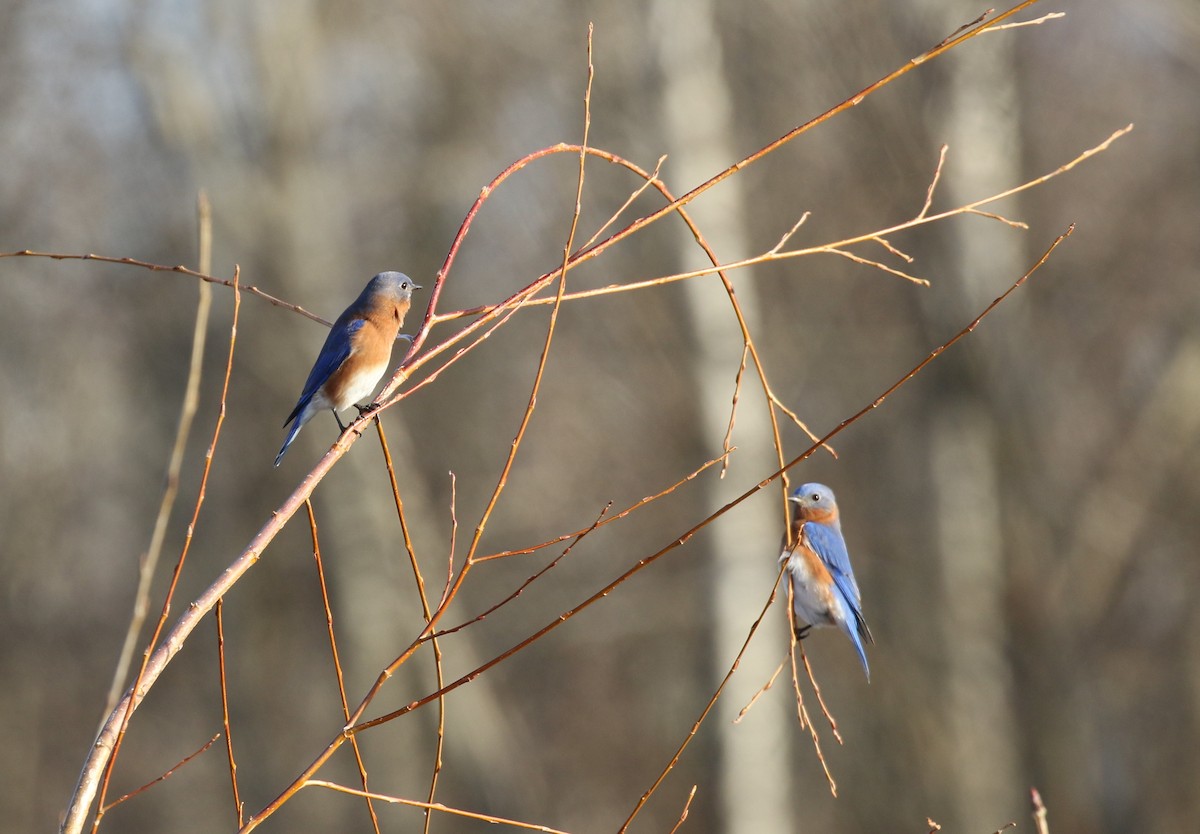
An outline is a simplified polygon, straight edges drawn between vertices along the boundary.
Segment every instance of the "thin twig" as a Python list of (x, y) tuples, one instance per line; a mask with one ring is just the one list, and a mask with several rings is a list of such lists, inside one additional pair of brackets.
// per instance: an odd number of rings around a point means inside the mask
[(455, 633), (483, 620), (500, 608), (519, 597), (523, 591), (552, 569), (571, 552), (574, 547), (588, 534), (595, 530), (599, 526), (604, 515), (611, 506), (611, 501), (601, 512), (597, 519), (590, 527), (583, 531), (556, 557), (524, 581), (512, 592), (474, 617), (458, 625), (438, 631), (422, 639), (433, 640)]
[[(627, 198), (624, 202), (581, 248), (586, 249), (592, 245), (606, 230), (610, 228), (633, 202), (652, 186), (661, 186), (660, 173), (663, 165), (667, 159), (667, 155), (663, 155), (659, 158), (653, 171)], [(580, 149), (585, 152), (591, 149)]]
[(718, 476), (723, 479), (727, 473), (728, 469), (729, 452), (732, 448), (732, 437), (736, 421), (737, 408), (743, 379), (747, 366), (747, 360), (750, 350), (749, 344), (744, 344), (738, 370), (735, 377), (734, 391), (732, 396), (731, 409), (726, 431), (722, 441), (722, 449), (726, 454), (725, 460)]
[(551, 834), (569, 834), (550, 827), (479, 813), (472, 812), (435, 803), (422, 802), (389, 795), (361, 791), (323, 780), (308, 780), (304, 787), (319, 787), (352, 795), (366, 795), (375, 800), (395, 804), (400, 804), (432, 811), (434, 810), (449, 814), (478, 820), (494, 824), (501, 824)]
[[(235, 266), (233, 279), (234, 295), (233, 315), (225, 373), (216, 422), (210, 444), (207, 450), (200, 485), (191, 520), (188, 526), (183, 547), (177, 561), (155, 630), (144, 652), (142, 663), (133, 685), (113, 714), (120, 714), (119, 725), (99, 782), (98, 810), (93, 822), (93, 833), (97, 830), (104, 813), (106, 792), (122, 741), (133, 713), (132, 702), (139, 694), (149, 663), (167, 620), (171, 604), (191, 543), (201, 508), (203, 504), (215, 449), (219, 439), (224, 418), (235, 347), (241, 296), (238, 286), (240, 268)], [(103, 730), (95, 746), (103, 744)], [(127, 704), (132, 708), (122, 710), (122, 706)], [(107, 725), (113, 722), (111, 715)]]
[[(763, 263), (823, 253), (890, 236), (896, 233), (964, 214), (977, 214), (1020, 228), (1025, 227), (1018, 222), (979, 210), (980, 206), (995, 202), (1033, 188), (1070, 171), (1076, 166), (1106, 149), (1133, 129), (1132, 123), (1116, 131), (1099, 144), (1084, 151), (1068, 162), (1049, 172), (1019, 185), (961, 206), (935, 214), (920, 216), (886, 228), (822, 245), (778, 252), (771, 250), (763, 254), (735, 261), (661, 277), (567, 293), (562, 301), (568, 302), (639, 290), (706, 276), (723, 270), (730, 271)], [(548, 298), (537, 298), (523, 302), (524, 307), (534, 307), (553, 302)]]
[(914, 219), (922, 219), (926, 217), (931, 207), (935, 192), (941, 176), (949, 148), (948, 144), (943, 144), (940, 149), (938, 161), (932, 178), (927, 190), (925, 200), (921, 209)]
[(1019, 21), (991, 27), (987, 31), (990, 33), (1030, 26), (1039, 25), (1048, 21), (1067, 17), (1065, 12), (1051, 12), (1039, 18), (1026, 21)]
[(205, 283), (224, 286), (261, 299), (271, 304), (297, 313), (313, 321), (329, 327), (331, 322), (297, 305), (283, 300), (261, 290), (255, 286), (238, 284), (238, 279), (224, 279), (207, 274), (201, 270), (194, 270), (180, 265), (174, 266), (159, 264), (129, 257), (116, 257), (88, 253), (84, 254), (44, 252), (26, 249), (12, 252), (0, 252), (0, 258), (21, 257), (44, 258), (55, 260), (69, 260), (92, 261), (132, 266), (156, 272), (172, 272), (195, 278)]
[(790, 580), (787, 584), (787, 623), (789, 631), (789, 655), (792, 685), (799, 724), (802, 729), (807, 729), (815, 752), (833, 796), (837, 797), (837, 786), (823, 752), (819, 734), (808, 713), (800, 686), (795, 656), (798, 646), (806, 667), (808, 663), (802, 642), (796, 638), (796, 628), (792, 585)]
[[(207, 330), (212, 301), (212, 289), (209, 283), (200, 282), (188, 374), (174, 443), (168, 463), (165, 483), (149, 546), (141, 560), (132, 613), (113, 676), (101, 721), (111, 713), (123, 691), (138, 638), (149, 610), (149, 598), (171, 513), (178, 494), (180, 476), (188, 439), (199, 404), (199, 392)], [(202, 189), (197, 200), (198, 267), (201, 272), (208, 272), (211, 264), (211, 208), (206, 194)]]
[[(988, 17), (995, 12), (995, 8), (989, 8), (982, 13), (979, 17), (959, 27), (950, 35), (938, 44), (938, 49), (943, 48), (953, 40), (957, 36), (983, 22)], [(927, 60), (931, 53), (926, 53), (913, 61), (920, 62)]]
[(477, 551), (489, 518), (497, 505), (506, 486), (508, 478), (535, 410), (556, 327), (562, 300), (566, 287), (566, 276), (571, 264), (571, 255), (581, 212), (582, 197), (585, 180), (585, 166), (590, 124), (590, 101), (593, 72), (591, 60), (591, 44), (592, 28), (589, 23), (588, 42), (588, 73), (584, 104), (584, 130), (579, 152), (579, 166), (573, 211), (563, 251), (562, 265), (557, 272), (558, 279), (555, 301), (552, 307), (542, 350), (537, 366), (529, 398), (498, 480), (477, 524), (465, 556), (466, 566), (470, 565)]
[(1032, 787), (1030, 792), (1031, 796), (1032, 812), (1037, 832), (1037, 834), (1049, 834), (1049, 829), (1047, 817), (1047, 810), (1044, 804), (1040, 793), (1036, 787)]
[(149, 782), (117, 799), (102, 808), (106, 812), (142, 793), (175, 774), (179, 769), (210, 748), (221, 735), (217, 732), (210, 740), (197, 750), (187, 756), (165, 772)]
[[(378, 433), (403, 539), (420, 601), (425, 622), (429, 623), (432, 617), (423, 579), (407, 523), (390, 450), (381, 420), (377, 416), (374, 422)], [(427, 801), (432, 803), (435, 797), (437, 784), (442, 766), (445, 735), (446, 705), (444, 699), (439, 699), (437, 732)], [(440, 689), (444, 684), (441, 646), (435, 636), (431, 641), (434, 657), (436, 686)], [(450, 550), (450, 576), (453, 571), (454, 532), (452, 530)], [(431, 817), (427, 810), (425, 814), (424, 833), (428, 834)], [(350, 722), (350, 715), (347, 708), (345, 721)], [(451, 513), (453, 517), (453, 497)]]
[(446, 581), (439, 605), (439, 609), (443, 607), (450, 597), (450, 590), (454, 572), (454, 563), (456, 548), (458, 524), (457, 509), (456, 474), (452, 470), (448, 473), (450, 480), (450, 492), (449, 511), (450, 529), (448, 546), (447, 569)]
[(915, 262), (915, 258), (909, 255), (896, 247), (892, 244), (887, 239), (880, 236), (874, 236), (871, 240), (877, 243), (888, 251), (888, 252), (910, 264)]
[[(835, 247), (830, 247), (822, 251), (840, 256), (860, 264), (870, 266), (922, 286), (929, 286), (930, 282), (926, 279), (917, 277), (874, 260), (860, 256), (848, 251)], [(873, 241), (881, 238), (872, 237)]]
[[(349, 720), (349, 707), (345, 690), (344, 677), (337, 646), (332, 612), (320, 549), (318, 527), (311, 499), (305, 502), (318, 581), (324, 609), (327, 633), (329, 640), (338, 691), (345, 720)], [(369, 790), (368, 777), (361, 751), (356, 739), (351, 739), (353, 751), (364, 795)], [(371, 797), (366, 795), (366, 804), (375, 834), (380, 834), (379, 821)], [(243, 822), (239, 814), (239, 827)]]
[(770, 690), (778, 677), (782, 672), (788, 661), (790, 654), (790, 649), (789, 652), (780, 663), (764, 685), (752, 696), (750, 700), (739, 712), (738, 716), (734, 719), (733, 723), (738, 725), (755, 704), (766, 692)]
[(997, 213), (982, 210), (974, 208), (964, 210), (963, 214), (971, 214), (995, 220), (1016, 229), (1025, 230), (1029, 228), (1028, 224), (1022, 221), (1015, 221), (1007, 218)]
[(774, 601), (782, 574), (781, 570), (764, 606), (750, 628), (742, 645), (722, 680), (691, 727), (672, 757), (655, 781), (642, 795), (629, 815), (619, 829), (619, 834), (624, 834), (649, 799), (657, 790), (677, 763), (705, 720), (738, 667), (754, 636)]
[(819, 684), (815, 678), (810, 662), (801, 644), (801, 657), (808, 678), (812, 686), (822, 713), (828, 722), (834, 737), (839, 745), (844, 744), (836, 720), (824, 701)]
[(233, 805), (238, 827), (243, 824), (244, 804), (241, 799), (237, 775), (237, 766), (233, 748), (232, 733), (229, 709), (226, 666), (225, 659), (225, 645), (223, 611), (224, 600), (219, 600), (214, 608), (217, 631), (219, 685), (221, 694), (222, 718), (226, 743), (227, 762), (230, 775)]
[(670, 834), (676, 834), (688, 817), (690, 806), (697, 792), (697, 786), (693, 785), (689, 793), (677, 822), (672, 829)]
[(709, 468), (724, 460), (735, 451), (736, 446), (718, 456), (707, 461), (695, 470), (658, 492), (637, 501), (623, 510), (591, 526), (560, 535), (544, 542), (522, 548), (504, 551), (475, 558), (476, 563), (518, 555), (526, 555), (577, 537), (595, 527), (601, 527), (629, 516), (634, 512), (655, 501), (673, 493), (676, 489), (693, 480)]

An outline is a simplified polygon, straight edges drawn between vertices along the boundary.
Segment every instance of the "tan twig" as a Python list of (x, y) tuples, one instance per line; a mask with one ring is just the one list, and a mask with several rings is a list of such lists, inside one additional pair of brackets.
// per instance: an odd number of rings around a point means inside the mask
[(226, 666), (225, 661), (225, 645), (223, 611), (223, 600), (218, 600), (215, 609), (215, 616), (217, 632), (219, 685), (221, 694), (222, 718), (226, 743), (227, 760), (231, 781), (232, 798), (238, 827), (243, 824), (244, 804), (241, 799), (237, 775), (237, 766), (233, 748), (231, 724), (229, 710)]
[(872, 241), (877, 243), (893, 255), (903, 260), (907, 263), (911, 263), (915, 262), (915, 258), (909, 255), (896, 247), (885, 238), (879, 236), (871, 237)]
[[(837, 786), (824, 755), (819, 734), (808, 713), (800, 686), (795, 656), (797, 647), (804, 658), (804, 665), (808, 668), (808, 662), (805, 655), (802, 641), (796, 639), (796, 627), (792, 586), (790, 580), (787, 584), (787, 624), (789, 631), (789, 655), (792, 686), (800, 728), (808, 730), (815, 752), (833, 796), (837, 797)], [(787, 567), (781, 566), (781, 575)]]
[(223, 279), (207, 274), (201, 270), (194, 270), (181, 265), (175, 266), (159, 264), (128, 257), (114, 257), (89, 253), (85, 254), (44, 252), (26, 249), (12, 252), (0, 252), (0, 258), (21, 257), (43, 258), (55, 260), (69, 260), (92, 261), (132, 266), (156, 272), (172, 272), (188, 276), (209, 284), (221, 285), (261, 299), (275, 306), (290, 310), (327, 327), (331, 326), (331, 322), (299, 306), (285, 301), (261, 290), (255, 286), (238, 284), (236, 279)]
[[(125, 685), (135, 648), (149, 609), (149, 596), (164, 540), (168, 523), (179, 489), (179, 479), (187, 443), (199, 402), (199, 391), (207, 329), (212, 300), (212, 288), (208, 283), (200, 282), (188, 375), (175, 439), (167, 468), (166, 479), (149, 546), (141, 560), (132, 613), (113, 676), (101, 721), (113, 711)], [(197, 201), (198, 266), (201, 272), (208, 272), (211, 264), (211, 209), (206, 193), (201, 189)]]
[(608, 229), (613, 225), (616, 221), (634, 201), (653, 185), (661, 185), (660, 176), (661, 169), (668, 157), (664, 155), (659, 157), (653, 172), (642, 183), (639, 187), (634, 190), (624, 202), (581, 248), (587, 249)]
[(727, 473), (728, 469), (729, 452), (732, 448), (732, 437), (736, 421), (737, 406), (739, 401), (743, 378), (747, 367), (747, 360), (750, 350), (749, 344), (744, 344), (738, 370), (736, 374), (730, 414), (725, 435), (722, 441), (722, 448), (726, 455), (720, 471), (719, 477), (723, 479)]
[(800, 218), (780, 239), (771, 249), (767, 250), (769, 254), (777, 254), (782, 251), (786, 245), (811, 215), (811, 212), (805, 211)]
[(101, 809), (106, 812), (142, 793), (173, 775), (182, 767), (201, 754), (208, 750), (220, 736), (218, 732), (206, 743), (200, 748), (187, 756), (165, 772), (148, 783), (120, 797)]
[(557, 565), (587, 535), (596, 529), (601, 523), (601, 519), (611, 506), (611, 501), (605, 507), (592, 525), (578, 534), (570, 544), (556, 557), (536, 572), (530, 576), (509, 594), (471, 619), (452, 627), (440, 630), (422, 639), (433, 640), (455, 633), (483, 620), (498, 609), (519, 597), (523, 591)]
[(1046, 14), (1039, 18), (1026, 21), (1020, 21), (1009, 23), (999, 26), (993, 26), (986, 31), (990, 32), (995, 32), (1024, 27), (1038, 25), (1049, 21), (1066, 17), (1066, 13), (1062, 12), (1052, 12)]
[[(392, 458), (381, 420), (376, 416), (375, 423), (382, 450), (403, 539), (419, 597), (425, 622), (429, 623), (432, 617), (423, 579), (405, 516)], [(442, 765), (445, 736), (446, 705), (444, 699), (439, 699), (437, 733), (427, 801), (433, 802)], [(433, 636), (432, 645), (434, 657), (436, 686), (440, 689), (444, 686), (443, 658), (439, 641)], [(453, 566), (454, 537), (457, 525), (455, 521), (451, 536), (448, 576), (452, 576)], [(431, 815), (425, 812), (424, 832), (428, 834)], [(451, 516), (454, 517), (453, 480), (452, 474), (452, 489)], [(347, 708), (345, 721), (350, 722), (350, 715)], [(368, 788), (364, 782), (364, 792)]]
[(735, 451), (735, 446), (727, 452), (706, 462), (695, 470), (659, 492), (643, 498), (616, 514), (596, 523), (589, 527), (566, 533), (544, 542), (523, 548), (504, 551), (475, 558), (476, 563), (518, 555), (526, 555), (577, 537), (597, 527), (601, 527), (624, 518), (648, 504), (668, 495), (686, 483), (693, 480), (710, 467), (724, 460)]
[(1028, 224), (1022, 221), (1015, 221), (1007, 218), (999, 214), (978, 209), (971, 208), (964, 210), (964, 214), (972, 214), (995, 220), (1016, 229), (1025, 230), (1029, 228)]
[[(562, 301), (568, 302), (626, 292), (630, 292), (710, 275), (723, 270), (730, 271), (767, 262), (824, 253), (893, 235), (898, 232), (965, 214), (978, 214), (1020, 228), (1020, 223), (978, 210), (980, 206), (986, 205), (1035, 187), (1068, 172), (1084, 161), (1107, 149), (1114, 142), (1129, 133), (1134, 127), (1130, 124), (1114, 133), (1097, 145), (1084, 151), (1068, 162), (1045, 174), (1016, 186), (958, 207), (931, 215), (920, 216), (896, 225), (822, 245), (778, 252), (770, 250), (766, 253), (736, 261), (667, 276), (567, 293)], [(523, 306), (530, 307), (551, 303), (552, 299), (539, 298), (523, 302)]]
[[(233, 282), (234, 294), (233, 315), (225, 373), (216, 422), (211, 441), (207, 451), (198, 494), (180, 555), (177, 561), (155, 630), (147, 646), (134, 684), (105, 724), (106, 729), (117, 719), (117, 727), (110, 751), (99, 779), (98, 811), (93, 821), (93, 833), (97, 830), (105, 811), (104, 799), (121, 744), (133, 712), (133, 698), (139, 698), (142, 682), (145, 677), (156, 646), (166, 623), (172, 601), (190, 546), (204, 498), (213, 456), (220, 434), (225, 414), (225, 406), (231, 376), (241, 298), (238, 283), (240, 268), (235, 266)], [(103, 728), (93, 750), (101, 749), (104, 738)], [(84, 820), (80, 818), (78, 824), (81, 829)], [(130, 708), (122, 709), (127, 704)]]
[(1034, 819), (1037, 834), (1049, 834), (1049, 829), (1047, 817), (1047, 809), (1037, 788), (1033, 787), (1030, 792), (1031, 793), (1032, 815)]
[(443, 607), (449, 598), (451, 586), (454, 574), (454, 561), (456, 549), (458, 522), (456, 508), (456, 476), (453, 470), (448, 472), (450, 480), (450, 499), (449, 506), (450, 528), (447, 563), (447, 578), (439, 605), (439, 609)]
[(649, 799), (656, 791), (680, 759), (737, 669), (754, 636), (774, 601), (783, 572), (781, 568), (767, 600), (756, 619), (752, 624), (742, 645), (724, 677), (668, 763), (655, 781), (642, 795), (629, 815), (619, 829), (620, 834), (625, 832)]
[[(938, 44), (938, 49), (944, 48), (953, 40), (962, 33), (983, 22), (991, 15), (995, 12), (995, 8), (989, 8), (982, 13), (979, 17), (959, 27), (950, 35)], [(922, 62), (930, 57), (932, 51), (926, 53), (914, 60), (914, 64)]]
[(925, 200), (921, 209), (914, 219), (922, 219), (926, 217), (931, 207), (935, 192), (943, 170), (949, 147), (948, 145), (944, 144), (940, 147), (939, 156), (931, 182), (927, 189)]
[(438, 803), (423, 802), (377, 793), (368, 793), (324, 780), (308, 780), (304, 787), (319, 787), (352, 795), (365, 795), (372, 799), (388, 803), (405, 805), (432, 811), (438, 811), (494, 824), (501, 824), (548, 834), (569, 834), (550, 827), (454, 808)]
[(828, 722), (834, 737), (839, 745), (845, 744), (840, 734), (836, 720), (824, 701), (819, 684), (815, 678), (810, 662), (801, 643), (800, 649), (802, 661), (808, 678), (812, 686), (822, 713)]
[[(784, 413), (790, 420), (808, 436), (812, 439), (816, 439), (812, 431), (798, 416), (795, 412), (788, 407), (777, 397), (773, 391), (769, 391), (770, 402), (778, 409)], [(835, 460), (839, 457), (834, 447), (828, 444), (822, 445)]]
[(697, 786), (693, 785), (686, 800), (678, 821), (672, 829), (670, 834), (675, 834), (682, 826), (688, 816), (691, 804), (697, 792)]
[[(318, 528), (312, 503), (310, 498), (305, 503), (319, 586), (324, 609), (326, 625), (339, 695), (345, 721), (349, 720), (349, 708), (345, 690), (344, 677), (337, 646), (333, 618), (320, 548)], [(351, 739), (352, 747), (364, 795), (369, 790), (367, 771), (357, 739)], [(375, 834), (380, 834), (379, 821), (371, 797), (366, 795), (366, 804)], [(239, 827), (243, 823), (239, 812)]]
[[(860, 264), (870, 266), (922, 286), (929, 286), (930, 282), (926, 279), (920, 278), (888, 266), (880, 262), (866, 258), (836, 247), (830, 247), (822, 250), (840, 256)], [(871, 240), (882, 240), (877, 237), (872, 237)]]
[(765, 693), (771, 689), (774, 683), (783, 670), (788, 661), (788, 656), (785, 656), (765, 684), (754, 694), (750, 700), (739, 712), (738, 716), (734, 719), (733, 723), (738, 724)]
[(584, 103), (584, 123), (583, 140), (579, 150), (579, 170), (577, 180), (574, 206), (564, 247), (561, 267), (557, 272), (557, 288), (544, 342), (535, 373), (529, 398), (498, 480), (477, 524), (465, 556), (464, 570), (470, 567), (478, 548), (488, 521), (506, 487), (508, 478), (533, 415), (552, 344), (562, 300), (566, 287), (566, 276), (571, 264), (571, 254), (580, 217), (585, 175), (586, 152), (590, 125), (590, 104), (591, 86), (594, 74), (591, 61), (591, 28), (589, 24), (588, 47), (588, 72)]

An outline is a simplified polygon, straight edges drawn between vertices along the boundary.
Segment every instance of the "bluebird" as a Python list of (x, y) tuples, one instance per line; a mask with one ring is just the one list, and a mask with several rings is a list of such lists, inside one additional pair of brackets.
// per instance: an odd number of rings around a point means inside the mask
[(342, 431), (346, 428), (338, 416), (338, 411), (345, 410), (371, 393), (388, 367), (393, 344), (411, 303), (412, 292), (422, 288), (401, 272), (388, 271), (375, 275), (357, 298), (335, 321), (311, 370), (297, 404), (283, 425), (291, 427), (273, 465), (277, 467), (301, 428), (314, 416), (325, 408), (331, 409)]
[(836, 625), (847, 635), (854, 646), (869, 681), (869, 668), (863, 641), (874, 642), (862, 612), (861, 595), (853, 574), (847, 548), (842, 534), (836, 501), (831, 488), (819, 483), (807, 483), (798, 487), (787, 500), (794, 505), (790, 550), (785, 536), (780, 562), (786, 564), (792, 587), (795, 614), (808, 624), (796, 629), (796, 637), (802, 639), (813, 626)]

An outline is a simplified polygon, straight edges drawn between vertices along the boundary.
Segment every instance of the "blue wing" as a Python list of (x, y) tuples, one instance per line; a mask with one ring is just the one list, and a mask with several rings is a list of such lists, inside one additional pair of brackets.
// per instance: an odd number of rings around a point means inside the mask
[(317, 391), (327, 382), (332, 375), (345, 361), (352, 351), (351, 336), (364, 326), (363, 319), (356, 319), (344, 324), (340, 321), (333, 326), (309, 374), (298, 402), (284, 424), (285, 427), (294, 420), (308, 404)]
[(809, 545), (830, 571), (836, 590), (853, 616), (853, 628), (849, 622), (841, 624), (843, 630), (851, 640), (869, 679), (869, 670), (863, 640), (874, 643), (862, 611), (861, 595), (853, 574), (847, 549), (843, 537), (837, 528), (813, 522), (807, 522), (804, 526), (804, 535)]
[(857, 610), (860, 606), (861, 595), (855, 580), (848, 552), (843, 537), (837, 529), (828, 525), (808, 521), (804, 526), (804, 535), (813, 550), (829, 569), (839, 590), (853, 605)]

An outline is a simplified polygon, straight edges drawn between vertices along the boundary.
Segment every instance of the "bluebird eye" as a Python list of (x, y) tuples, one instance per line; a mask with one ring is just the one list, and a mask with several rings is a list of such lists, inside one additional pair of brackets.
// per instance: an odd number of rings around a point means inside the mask
[(819, 493), (813, 493), (811, 496), (811, 500), (814, 502), (819, 502), (821, 497)]

